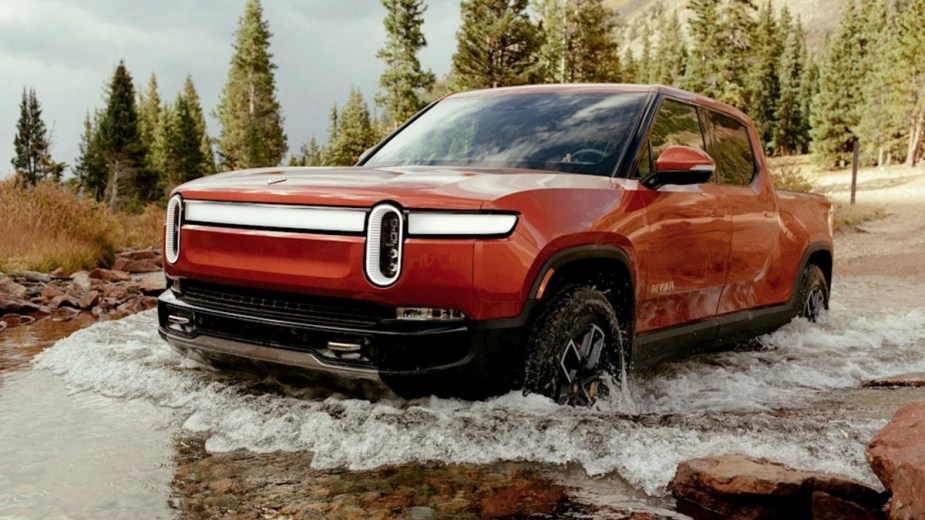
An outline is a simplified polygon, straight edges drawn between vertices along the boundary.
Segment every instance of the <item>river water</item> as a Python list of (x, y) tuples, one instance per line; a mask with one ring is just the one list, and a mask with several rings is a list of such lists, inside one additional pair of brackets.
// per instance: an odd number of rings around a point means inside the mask
[(312, 451), (314, 467), (364, 469), (385, 465), (429, 461), (486, 463), (509, 459), (577, 467), (591, 477), (620, 480), (657, 501), (682, 459), (735, 451), (774, 459), (796, 467), (839, 472), (878, 486), (864, 461), (864, 446), (887, 419), (876, 400), (888, 390), (857, 392), (861, 381), (904, 372), (925, 371), (925, 305), (921, 285), (890, 277), (857, 277), (836, 281), (831, 310), (818, 325), (800, 320), (761, 340), (761, 347), (695, 358), (631, 377), (625, 392), (596, 411), (557, 407), (546, 399), (513, 393), (484, 402), (435, 399), (372, 402), (340, 396), (319, 397), (313, 392), (276, 383), (220, 374), (182, 358), (158, 339), (155, 314), (151, 312), (82, 329), (37, 356), (32, 369), (0, 374), (0, 518), (158, 518), (172, 515), (167, 505), (172, 474), (171, 437), (179, 430), (206, 433), (208, 451)]

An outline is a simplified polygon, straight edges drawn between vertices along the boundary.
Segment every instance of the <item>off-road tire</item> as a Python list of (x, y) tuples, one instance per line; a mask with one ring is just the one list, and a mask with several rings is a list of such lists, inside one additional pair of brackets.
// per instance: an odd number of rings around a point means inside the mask
[[(527, 340), (526, 351), (524, 393), (534, 393), (544, 395), (561, 404), (589, 406), (605, 395), (606, 385), (600, 384), (596, 387), (599, 391), (590, 399), (584, 399), (589, 394), (580, 392), (563, 395), (566, 378), (560, 364), (570, 341), (578, 343), (594, 325), (604, 334), (603, 346), (598, 363), (586, 374), (592, 378), (594, 372), (611, 375), (614, 383), (619, 384), (624, 361), (623, 342), (624, 337), (615, 309), (604, 293), (590, 286), (582, 285), (562, 288), (546, 302), (538, 317), (533, 323)], [(591, 332), (592, 339), (596, 332)]]
[(794, 310), (794, 317), (801, 317), (813, 322), (817, 321), (818, 317), (823, 311), (828, 309), (829, 299), (829, 288), (825, 276), (822, 271), (817, 265), (809, 264), (803, 270), (801, 274), (801, 282)]

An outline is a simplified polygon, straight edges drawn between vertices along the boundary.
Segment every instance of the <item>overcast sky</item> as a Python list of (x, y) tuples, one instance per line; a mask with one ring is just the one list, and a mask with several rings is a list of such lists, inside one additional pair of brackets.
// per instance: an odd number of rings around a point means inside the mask
[[(173, 101), (186, 76), (191, 73), (206, 112), (210, 135), (216, 136), (219, 130), (216, 120), (207, 114), (215, 108), (227, 75), (234, 34), (246, 0), (0, 0), (0, 177), (12, 171), (13, 141), (23, 87), (34, 88), (42, 107), (44, 121), (53, 134), (53, 158), (74, 165), (85, 113), (103, 107), (103, 86), (108, 83), (119, 60), (124, 59), (137, 88), (146, 88), (152, 71), (158, 76), (160, 99)], [(322, 143), (326, 138), (329, 111), (333, 103), (344, 104), (352, 84), (361, 88), (369, 103), (377, 90), (382, 64), (374, 55), (384, 42), (383, 9), (379, 0), (263, 0), (264, 15), (272, 30), (271, 51), (275, 57), (278, 95), (282, 106), (290, 153), (295, 152), (314, 134)], [(449, 71), (459, 20), (457, 0), (429, 0), (423, 28), (429, 44), (420, 54), (421, 62), (439, 76)]]

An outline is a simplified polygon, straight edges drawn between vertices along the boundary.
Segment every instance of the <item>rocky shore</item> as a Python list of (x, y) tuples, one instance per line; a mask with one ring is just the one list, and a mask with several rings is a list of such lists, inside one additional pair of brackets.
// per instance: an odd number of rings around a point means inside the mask
[(112, 269), (96, 268), (92, 270), (69, 273), (60, 268), (48, 273), (28, 271), (15, 271), (8, 273), (0, 273), (0, 331), (28, 325), (40, 320), (69, 321), (81, 315), (89, 315), (98, 320), (115, 320), (156, 306), (156, 295), (167, 289), (160, 252), (156, 250), (130, 250), (118, 253)]

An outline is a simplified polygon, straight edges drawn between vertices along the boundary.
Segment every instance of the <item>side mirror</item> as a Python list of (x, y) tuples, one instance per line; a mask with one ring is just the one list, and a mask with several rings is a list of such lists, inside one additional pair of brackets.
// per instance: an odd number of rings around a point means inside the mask
[(715, 162), (706, 152), (692, 147), (673, 145), (665, 148), (655, 162), (655, 171), (641, 180), (642, 184), (648, 188), (655, 189), (668, 184), (683, 185), (698, 184), (708, 182), (715, 170)]

